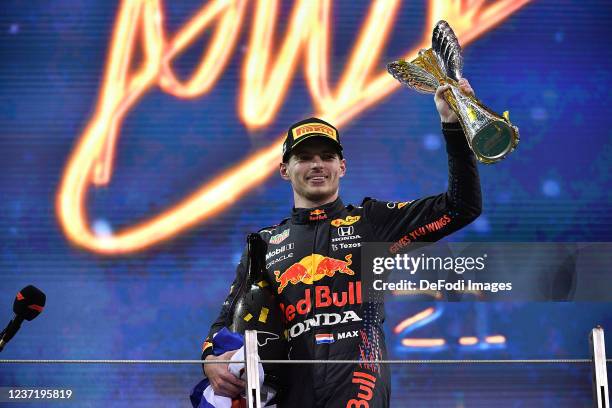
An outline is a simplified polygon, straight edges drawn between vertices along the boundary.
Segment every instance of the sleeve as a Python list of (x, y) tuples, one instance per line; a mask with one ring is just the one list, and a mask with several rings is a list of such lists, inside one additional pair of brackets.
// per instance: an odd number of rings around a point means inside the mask
[(213, 352), (213, 345), (212, 340), (215, 333), (216, 333), (224, 327), (229, 327), (231, 323), (234, 306), (238, 296), (241, 286), (246, 282), (247, 268), (247, 261), (248, 253), (246, 247), (240, 261), (236, 269), (236, 276), (230, 288), (229, 293), (222, 305), (219, 315), (212, 324), (207, 337), (203, 343), (201, 359), (203, 360)]
[(476, 160), (468, 145), (459, 123), (443, 123), (442, 128), (448, 156), (448, 190), (440, 195), (431, 196), (408, 202), (384, 202), (366, 198), (362, 205), (364, 209), (364, 218), (371, 224), (376, 240), (383, 242), (399, 241), (403, 244), (418, 241), (433, 242), (465, 226), (480, 216), (482, 205), (480, 183)]

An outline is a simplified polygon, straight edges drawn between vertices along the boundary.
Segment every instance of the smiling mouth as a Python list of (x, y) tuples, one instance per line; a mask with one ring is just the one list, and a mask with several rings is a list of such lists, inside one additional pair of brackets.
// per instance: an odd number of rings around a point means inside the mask
[(322, 183), (326, 181), (328, 177), (326, 176), (320, 175), (316, 175), (318, 176), (311, 176), (307, 178), (307, 181), (310, 182), (318, 183)]

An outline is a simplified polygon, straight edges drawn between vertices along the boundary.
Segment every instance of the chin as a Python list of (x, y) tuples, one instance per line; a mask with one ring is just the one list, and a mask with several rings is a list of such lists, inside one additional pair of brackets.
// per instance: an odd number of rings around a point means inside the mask
[(334, 194), (334, 190), (328, 187), (320, 187), (322, 188), (309, 189), (309, 191), (307, 191), (305, 195), (309, 200), (313, 201), (317, 201), (325, 199), (333, 195)]

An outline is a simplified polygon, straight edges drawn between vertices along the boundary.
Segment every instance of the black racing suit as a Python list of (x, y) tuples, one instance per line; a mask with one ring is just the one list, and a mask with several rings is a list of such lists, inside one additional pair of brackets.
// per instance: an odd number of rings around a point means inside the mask
[[(290, 217), (276, 226), (261, 230), (259, 234), (267, 242), (266, 267), (267, 278), (278, 297), (287, 325), (290, 359), (313, 359), (368, 360), (387, 359), (383, 328), (384, 310), (381, 304), (365, 302), (361, 285), (361, 246), (363, 242), (389, 242), (391, 251), (396, 252), (414, 241), (436, 241), (472, 222), (481, 212), (480, 184), (475, 159), (458, 124), (445, 124), (443, 128), (448, 156), (449, 173), (448, 192), (408, 202), (386, 202), (365, 198), (361, 206), (344, 205), (340, 199), (317, 208), (307, 209), (294, 209)], [(390, 395), (390, 379), (387, 365), (362, 364), (291, 364), (288, 377), (290, 382), (286, 400), (279, 407), (388, 407)], [(231, 306), (241, 283), (245, 280), (245, 257), (243, 257), (229, 295), (204, 344), (203, 359), (212, 352), (209, 342), (215, 332), (228, 325), (232, 316)]]

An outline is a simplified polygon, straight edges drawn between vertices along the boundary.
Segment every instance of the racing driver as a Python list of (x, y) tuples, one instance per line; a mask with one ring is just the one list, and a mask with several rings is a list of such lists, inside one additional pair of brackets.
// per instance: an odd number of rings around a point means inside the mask
[[(289, 383), (285, 398), (278, 403), (279, 407), (388, 407), (390, 398), (390, 382), (388, 365), (367, 362), (387, 358), (383, 331), (384, 311), (380, 304), (364, 301), (361, 284), (360, 250), (363, 242), (388, 242), (397, 248), (416, 241), (436, 241), (472, 222), (481, 213), (481, 191), (475, 157), (469, 148), (457, 117), (443, 98), (442, 93), (450, 87), (442, 84), (436, 91), (434, 101), (442, 123), (442, 132), (446, 141), (449, 171), (448, 190), (441, 194), (406, 202), (388, 202), (365, 198), (360, 206), (345, 205), (339, 197), (339, 183), (347, 169), (337, 129), (322, 119), (310, 118), (296, 123), (290, 127), (284, 143), (280, 175), (291, 184), (295, 201), (291, 216), (275, 226), (260, 230), (259, 234), (267, 244), (266, 277), (278, 299), (286, 325), (289, 348), (289, 359), (342, 360), (358, 360), (364, 362), (353, 364), (288, 364)], [(231, 320), (233, 299), (245, 277), (245, 259), (243, 255), (230, 293), (204, 344), (202, 359), (230, 359), (233, 351), (217, 356), (212, 355), (211, 337)], [(228, 372), (227, 364), (204, 364), (204, 371), (217, 395), (235, 397), (243, 391), (245, 384)], [(463, 79), (458, 82), (462, 92), (473, 95), (473, 91), (467, 80)]]

